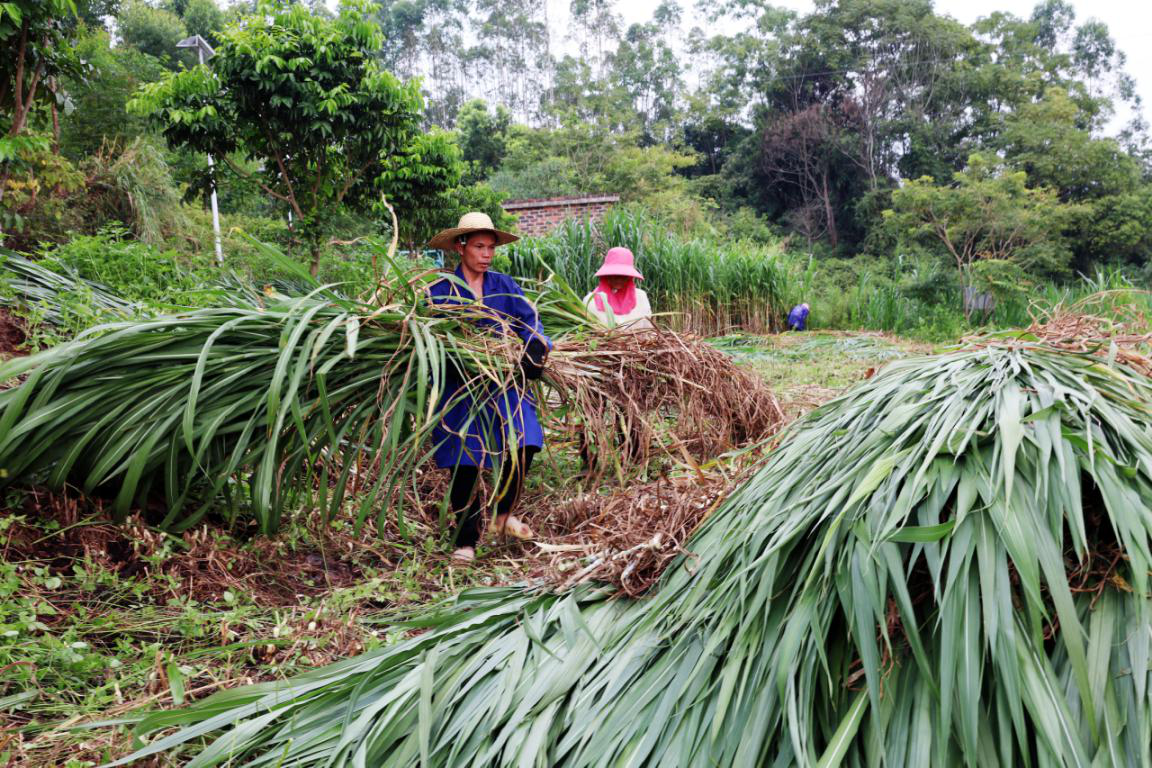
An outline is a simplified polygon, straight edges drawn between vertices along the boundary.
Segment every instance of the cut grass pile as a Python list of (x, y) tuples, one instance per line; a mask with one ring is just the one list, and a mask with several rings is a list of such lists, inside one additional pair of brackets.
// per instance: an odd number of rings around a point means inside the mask
[[(596, 478), (612, 470), (621, 481), (628, 466), (646, 467), (655, 454), (673, 455), (690, 463), (704, 463), (716, 456), (772, 437), (785, 418), (773, 393), (755, 373), (733, 363), (731, 359), (701, 339), (656, 330), (624, 333), (612, 332), (587, 332), (570, 341), (561, 341), (554, 352), (548, 376), (566, 405), (567, 427), (577, 430), (588, 457), (589, 469)], [(599, 383), (595, 386), (577, 386), (590, 375)]]
[(608, 599), (612, 591), (586, 584), (561, 594), (511, 588), (470, 590), (404, 625), (419, 633), (384, 648), (300, 676), (288, 683), (224, 691), (188, 709), (152, 714), (139, 723), (140, 734), (162, 733), (124, 763), (214, 736), (195, 764), (529, 765), (941, 765), (1146, 765), (1152, 758), (1149, 567), (1152, 563), (1152, 381), (1109, 357), (1106, 341), (1098, 353), (1059, 349), (1024, 339), (983, 344), (937, 357), (900, 361), (798, 422), (761, 470), (715, 511), (690, 541), (696, 567), (668, 569), (655, 594), (642, 601)]
[(801, 333), (790, 332), (769, 336), (738, 334), (713, 339), (712, 343), (740, 363), (755, 371), (776, 395), (788, 417), (794, 418), (809, 411), (874, 373), (887, 363), (904, 357), (927, 354), (934, 350), (932, 346), (877, 332), (850, 333), (846, 332), (812, 331)]
[[(333, 518), (354, 498), (359, 522), (404, 526), (404, 503), (419, 471), (430, 459), (429, 439), (442, 414), (460, 400), (492, 401), (495, 392), (516, 386), (542, 399), (540, 386), (522, 381), (518, 365), (522, 344), (505, 318), (491, 318), (480, 305), (431, 305), (425, 291), (444, 275), (391, 261), (391, 272), (368, 301), (352, 300), (319, 285), (306, 295), (261, 294), (250, 286), (216, 289), (223, 306), (98, 325), (64, 344), (0, 364), (0, 460), (0, 487), (37, 482), (55, 490), (70, 485), (114, 500), (110, 507), (120, 520), (132, 509), (159, 510), (158, 526), (173, 531), (189, 530), (210, 515), (234, 525), (254, 520), (262, 534), (276, 533), (289, 508), (308, 504)], [(562, 280), (552, 275), (536, 298), (545, 329), (558, 340), (545, 377), (569, 426), (582, 430), (595, 477), (612, 470), (618, 479), (659, 451), (705, 460), (715, 453), (767, 437), (783, 419), (778, 404), (761, 382), (701, 341), (667, 332), (613, 334), (585, 327), (587, 315)], [(56, 284), (72, 285), (72, 277), (58, 276), (57, 282), (32, 282), (36, 305), (51, 304)], [(669, 437), (654, 429), (653, 423), (672, 416), (677, 426)], [(495, 322), (503, 333), (477, 333), (476, 322)], [(38, 279), (54, 274), (29, 263)], [(447, 403), (441, 395), (462, 381)]]

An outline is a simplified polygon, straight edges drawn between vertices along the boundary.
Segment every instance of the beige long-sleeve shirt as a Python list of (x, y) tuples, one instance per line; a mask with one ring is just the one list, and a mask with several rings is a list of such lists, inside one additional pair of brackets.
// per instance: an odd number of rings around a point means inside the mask
[(591, 292), (585, 296), (584, 303), (591, 313), (607, 328), (624, 328), (633, 329), (652, 328), (651, 320), (652, 310), (646, 293), (643, 289), (636, 288), (636, 304), (631, 311), (626, 314), (620, 315), (614, 313), (606, 296), (601, 299), (605, 309), (602, 311), (597, 307), (594, 298), (597, 291)]

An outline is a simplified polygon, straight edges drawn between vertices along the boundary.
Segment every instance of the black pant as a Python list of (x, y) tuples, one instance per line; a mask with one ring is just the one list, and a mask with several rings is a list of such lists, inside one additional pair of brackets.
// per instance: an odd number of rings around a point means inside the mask
[[(471, 466), (459, 465), (454, 468), (450, 492), (450, 504), (457, 520), (456, 547), (475, 547), (479, 540), (485, 499), (477, 490), (480, 468)], [(496, 488), (498, 493), (496, 511), (497, 515), (510, 515), (518, 503), (525, 478), (537, 451), (536, 447), (525, 446), (521, 449), (519, 459), (515, 466), (508, 455), (501, 462)]]

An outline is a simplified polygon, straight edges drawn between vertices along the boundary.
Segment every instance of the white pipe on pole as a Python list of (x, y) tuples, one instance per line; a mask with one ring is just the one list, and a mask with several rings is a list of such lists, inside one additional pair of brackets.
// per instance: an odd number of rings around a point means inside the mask
[[(214, 161), (212, 156), (209, 152), (207, 158), (212, 183), (210, 197), (214, 234), (216, 262), (219, 266), (223, 266), (223, 257), (220, 225), (214, 169)], [(205, 64), (204, 50), (202, 46), (196, 46), (201, 67)]]

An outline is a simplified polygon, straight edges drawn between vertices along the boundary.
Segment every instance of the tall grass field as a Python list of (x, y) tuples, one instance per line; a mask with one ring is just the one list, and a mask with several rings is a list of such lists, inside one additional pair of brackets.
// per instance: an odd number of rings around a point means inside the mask
[(568, 220), (549, 236), (523, 239), (505, 249), (499, 267), (518, 277), (542, 279), (554, 271), (583, 296), (599, 283), (595, 275), (608, 248), (623, 246), (633, 251), (653, 308), (674, 329), (712, 336), (736, 327), (753, 333), (780, 330), (790, 306), (803, 300), (812, 280), (807, 261), (788, 256), (781, 247), (739, 242), (723, 243), (697, 238), (680, 238), (642, 211), (623, 207), (610, 210), (600, 221)]
[(609, 210), (600, 221), (569, 219), (549, 235), (525, 238), (503, 249), (496, 267), (517, 277), (543, 280), (555, 272), (582, 297), (597, 285), (596, 273), (608, 248), (622, 246), (632, 250), (654, 310), (668, 327), (702, 335), (720, 335), (735, 330), (757, 333), (783, 331), (786, 315), (793, 305), (807, 301), (813, 310), (808, 322), (812, 328), (885, 331), (934, 341), (954, 339), (974, 330), (1025, 327), (1057, 305), (1071, 306), (1089, 297), (1095, 297), (1091, 311), (1108, 317), (1121, 307), (1135, 307), (1152, 315), (1152, 299), (1140, 283), (1118, 268), (1104, 269), (1060, 283), (1044, 282), (994, 292), (993, 311), (964, 316), (959, 277), (949, 265), (928, 260), (896, 259), (889, 270), (859, 272), (848, 279), (830, 261), (788, 251), (784, 242), (769, 244), (678, 235), (641, 208), (620, 207)]

